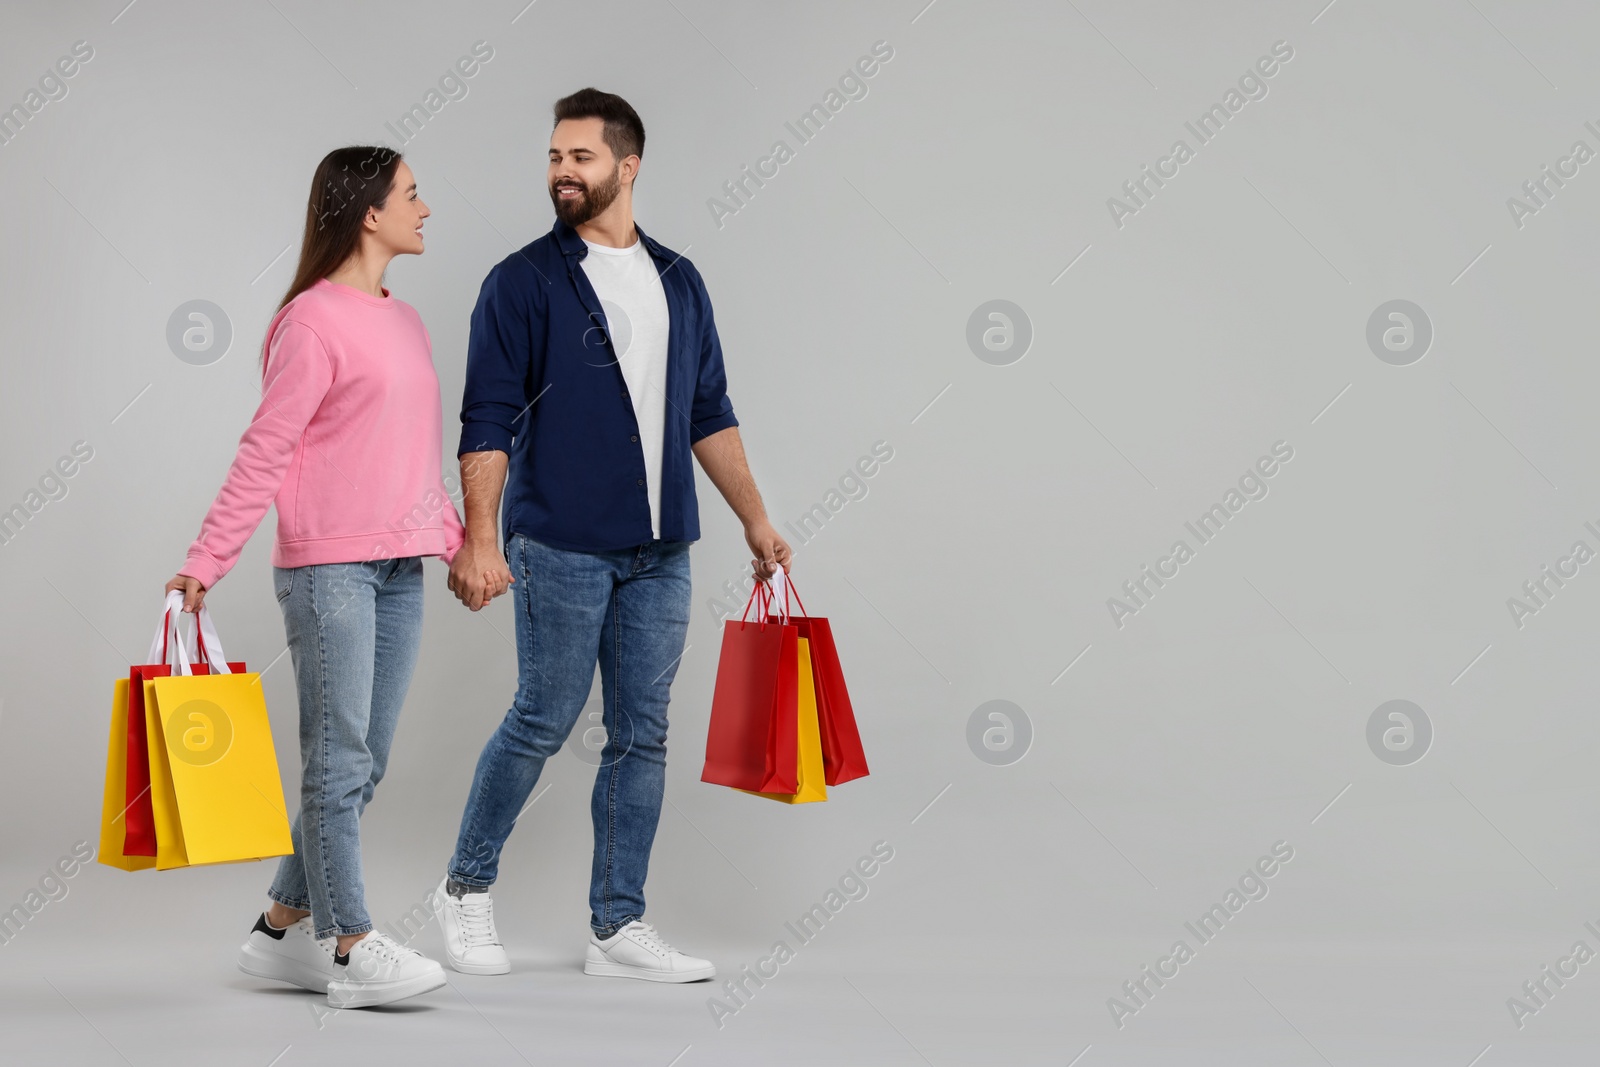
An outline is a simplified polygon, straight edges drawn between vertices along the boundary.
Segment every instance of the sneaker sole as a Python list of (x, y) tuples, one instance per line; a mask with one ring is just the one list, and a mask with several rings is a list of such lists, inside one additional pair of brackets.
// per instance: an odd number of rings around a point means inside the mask
[(360, 983), (346, 984), (334, 979), (325, 984), (329, 1005), (336, 1008), (355, 1008), (380, 1006), (442, 988), (447, 982), (445, 974), (441, 971), (390, 983)]
[(509, 962), (497, 964), (471, 964), (458, 961), (447, 953), (446, 957), (451, 968), (461, 973), (472, 975), (497, 975), (510, 973), (511, 968)]
[(659, 971), (611, 962), (599, 962), (592, 960), (585, 960), (584, 973), (589, 975), (632, 978), (649, 981), (671, 983), (682, 983), (707, 979), (715, 977), (716, 971), (714, 965), (692, 971), (674, 972)]
[(283, 982), (317, 993), (325, 993), (331, 975), (316, 970), (296, 961), (262, 951), (247, 943), (240, 951), (238, 966), (243, 973), (259, 978)]

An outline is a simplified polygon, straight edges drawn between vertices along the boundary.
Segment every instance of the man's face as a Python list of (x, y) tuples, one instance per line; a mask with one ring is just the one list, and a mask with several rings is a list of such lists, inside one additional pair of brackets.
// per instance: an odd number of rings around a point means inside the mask
[(603, 120), (596, 118), (562, 120), (552, 133), (549, 152), (548, 188), (557, 216), (569, 225), (575, 227), (591, 220), (605, 211), (619, 197), (622, 186), (621, 165), (603, 139)]

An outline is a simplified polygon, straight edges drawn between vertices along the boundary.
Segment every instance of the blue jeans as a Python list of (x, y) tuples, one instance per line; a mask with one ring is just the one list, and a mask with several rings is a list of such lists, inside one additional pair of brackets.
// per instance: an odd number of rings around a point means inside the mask
[(496, 881), (500, 854), (546, 763), (564, 744), (589, 697), (598, 658), (604, 704), (602, 723), (607, 736), (590, 803), (595, 837), (590, 891), (591, 929), (603, 938), (645, 913), (644, 883), (663, 798), (670, 688), (685, 647), (691, 600), (689, 542), (648, 541), (634, 548), (596, 553), (562, 550), (513, 533), (505, 551), (512, 574), (520, 678), (513, 704), (480, 756), (448, 873), (455, 881), (483, 888)]
[(422, 557), (415, 557), (273, 569), (275, 589), (282, 611), (297, 684), (302, 775), (300, 808), (292, 823), (293, 854), (282, 859), (268, 896), (287, 907), (311, 911), (316, 938), (366, 933), (373, 928), (365, 905), (358, 821), (386, 770), (391, 744), (420, 647), (423, 609)]

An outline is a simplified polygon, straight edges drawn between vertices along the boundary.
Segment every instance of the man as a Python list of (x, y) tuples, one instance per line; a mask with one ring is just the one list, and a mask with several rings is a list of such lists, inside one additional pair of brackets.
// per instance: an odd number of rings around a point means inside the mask
[[(547, 182), (557, 218), (551, 231), (495, 266), (484, 281), (472, 319), (459, 454), (463, 474), (466, 541), (452, 562), (449, 587), (474, 612), (509, 588), (515, 599), (519, 679), (512, 707), (480, 755), (454, 853), (438, 896), (449, 962), (465, 974), (505, 974), (510, 962), (495, 930), (490, 893), (501, 851), (546, 762), (563, 745), (587, 699), (598, 659), (607, 739), (592, 796), (594, 835), (586, 973), (679, 983), (714, 977), (713, 964), (673, 949), (644, 919), (643, 888), (663, 795), (669, 690), (684, 649), (691, 599), (689, 545), (700, 536), (691, 453), (741, 520), (760, 580), (790, 565), (791, 550), (770, 522), (747, 466), (730, 399), (710, 300), (696, 267), (636, 227), (631, 196), (644, 148), (644, 126), (621, 97), (586, 88), (555, 103)], [(503, 554), (496, 539), (503, 489)]]

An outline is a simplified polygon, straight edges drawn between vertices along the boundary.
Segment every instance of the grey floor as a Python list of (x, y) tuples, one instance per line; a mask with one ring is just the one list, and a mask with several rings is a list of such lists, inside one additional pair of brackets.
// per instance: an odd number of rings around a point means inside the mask
[[(1277, 823), (1294, 829), (1295, 858), (1119, 1030), (1105, 1002), (1159, 954), (1205, 909), (1264, 848), (1218, 861), (1214, 842), (1183, 846), (1209, 826), (1233, 826), (1240, 842), (1267, 820), (1256, 807), (1212, 807), (1177, 820), (1169, 810), (1074, 802), (1087, 817), (1058, 818), (1030, 852), (982, 832), (1009, 809), (1009, 801), (959, 781), (930, 808), (908, 804), (892, 838), (896, 858), (719, 1028), (707, 1004), (721, 990), (707, 983), (673, 987), (582, 975), (584, 867), (580, 845), (555, 843), (541, 864), (526, 856), (502, 874), (499, 911), (515, 970), (503, 978), (451, 975), (448, 988), (389, 1009), (329, 1013), (320, 997), (251, 979), (233, 970), (233, 954), (251, 919), (267, 864), (132, 875), (91, 865), (0, 951), (0, 1061), (9, 1064), (189, 1064), (291, 1067), (300, 1064), (770, 1064), (1401, 1065), (1593, 1064), (1600, 982), (1580, 972), (1519, 1030), (1504, 1001), (1580, 938), (1595, 945), (1580, 904), (1600, 887), (1581, 873), (1555, 889), (1469, 805), (1386, 793), (1381, 777), (1362, 777), (1330, 808), (1308, 794), (1279, 796)], [(668, 809), (658, 845), (654, 918), (670, 939), (716, 960), (725, 977), (790, 937), (784, 925), (827, 890), (827, 879), (790, 887), (752, 884), (783, 865), (735, 851), (740, 875), (682, 815)], [(432, 886), (428, 858), (390, 849), (381, 828), (372, 835), (374, 915), (389, 926)], [(581, 816), (587, 770), (573, 761), (553, 774), (548, 819)], [(1502, 821), (1520, 825), (1538, 808), (1584, 804), (1586, 788), (1526, 797)], [(1090, 822), (1127, 839), (1143, 823), (1164, 824), (1165, 855), (1139, 844), (1119, 849)], [(1059, 793), (1039, 781), (1019, 783), (1021, 796), (1040, 805)], [(412, 943), (437, 958), (441, 936), (429, 925)], [(27, 885), (26, 871), (0, 868), (5, 885)], [(717, 901), (746, 898), (751, 907), (730, 911)]]

